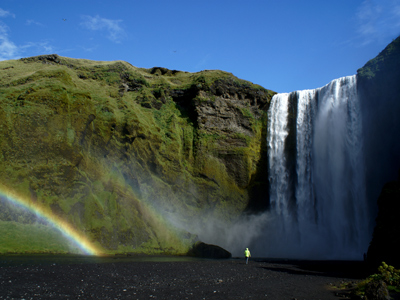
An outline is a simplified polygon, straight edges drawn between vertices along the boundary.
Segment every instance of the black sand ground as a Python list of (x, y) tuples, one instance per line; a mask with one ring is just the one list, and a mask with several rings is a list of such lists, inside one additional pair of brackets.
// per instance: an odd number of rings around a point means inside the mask
[(274, 261), (252, 260), (247, 266), (242, 259), (214, 260), (140, 261), (135, 261), (117, 258), (100, 261), (60, 260), (48, 258), (44, 260), (36, 259), (12, 259), (0, 256), (0, 299), (161, 299), (302, 299), (345, 299), (334, 286), (344, 281), (349, 282), (365, 278), (365, 267), (362, 262), (325, 262), (303, 261)]

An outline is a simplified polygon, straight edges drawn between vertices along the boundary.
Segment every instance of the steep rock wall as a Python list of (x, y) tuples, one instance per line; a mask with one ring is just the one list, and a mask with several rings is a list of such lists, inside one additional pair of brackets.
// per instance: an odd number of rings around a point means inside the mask
[[(400, 225), (398, 221), (399, 203), (398, 182), (392, 182), (397, 176), (400, 165), (400, 140), (399, 136), (400, 122), (400, 36), (391, 43), (375, 58), (371, 60), (362, 68), (358, 70), (358, 86), (363, 112), (363, 125), (365, 140), (367, 192), (371, 205), (371, 221), (375, 227), (373, 237), (368, 252), (368, 260), (379, 265), (383, 260), (399, 265), (398, 254), (400, 250), (398, 246), (398, 237)], [(377, 198), (379, 209), (378, 216), (375, 222)]]
[(374, 204), (384, 184), (397, 176), (397, 171), (400, 166), (400, 141), (398, 137), (398, 133), (400, 126), (400, 120), (399, 116), (400, 108), (400, 36), (390, 44), (375, 58), (366, 63), (365, 66), (357, 71), (359, 96), (361, 101), (363, 120), (363, 128), (365, 139), (365, 149), (368, 174), (367, 175), (367, 184), (368, 192)]

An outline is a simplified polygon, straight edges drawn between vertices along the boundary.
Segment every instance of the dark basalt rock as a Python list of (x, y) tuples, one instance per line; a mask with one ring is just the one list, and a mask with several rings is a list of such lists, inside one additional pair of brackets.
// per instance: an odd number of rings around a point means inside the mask
[(204, 243), (202, 242), (197, 242), (196, 245), (195, 243), (188, 253), (189, 256), (192, 256), (204, 258), (213, 258), (217, 259), (224, 258), (230, 258), (232, 257), (231, 253), (224, 249), (218, 246)]

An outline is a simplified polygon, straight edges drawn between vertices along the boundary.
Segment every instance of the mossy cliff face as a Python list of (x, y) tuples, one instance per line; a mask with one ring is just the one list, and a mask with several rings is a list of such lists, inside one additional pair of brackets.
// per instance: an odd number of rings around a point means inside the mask
[[(71, 59), (52, 55), (0, 62), (0, 180), (2, 187), (14, 191), (26, 201), (43, 207), (69, 223), (105, 253), (122, 253), (126, 252), (184, 254), (196, 240), (195, 236), (171, 225), (171, 219), (184, 225), (204, 213), (229, 222), (241, 214), (252, 201), (253, 191), (265, 188), (266, 183), (259, 180), (263, 173), (260, 168), (265, 162), (265, 140), (266, 112), (273, 92), (239, 79), (228, 73), (220, 71), (204, 71), (197, 73), (173, 71), (162, 68), (140, 69), (123, 62), (100, 62)], [(23, 230), (28, 231), (44, 225), (10, 205), (4, 198), (1, 202), (3, 212), (0, 216), (0, 229), (13, 224), (17, 234)], [(23, 242), (15, 244), (11, 238), (2, 242), (0, 252), (68, 252), (67, 245), (55, 250), (45, 245), (32, 249)]]

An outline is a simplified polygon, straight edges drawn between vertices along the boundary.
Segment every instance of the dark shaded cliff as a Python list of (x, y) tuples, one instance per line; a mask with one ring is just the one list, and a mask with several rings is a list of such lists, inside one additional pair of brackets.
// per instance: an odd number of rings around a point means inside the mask
[(375, 58), (366, 63), (364, 67), (358, 70), (357, 74), (358, 78), (358, 89), (362, 107), (363, 119), (363, 127), (365, 138), (365, 149), (368, 175), (367, 180), (368, 194), (376, 201), (382, 187), (387, 182), (396, 177), (398, 168), (400, 167), (400, 142), (399, 137), (400, 120), (399, 116), (400, 110), (400, 36), (390, 44)]
[(374, 266), (379, 266), (383, 261), (398, 268), (400, 267), (400, 227), (399, 223), (400, 203), (400, 170), (397, 181), (393, 181), (386, 184), (385, 185), (382, 190), (378, 200), (378, 206), (379, 210), (374, 231), (372, 240), (369, 248), (367, 257), (369, 262)]
[(368, 259), (379, 264), (381, 259), (398, 263), (399, 244), (395, 236), (400, 234), (400, 224), (398, 220), (399, 209), (398, 184), (397, 182), (387, 183), (397, 177), (397, 173), (400, 167), (400, 44), (400, 36), (391, 43), (375, 58), (366, 63), (364, 67), (358, 70), (358, 88), (361, 101), (363, 117), (364, 145), (366, 165), (367, 192), (372, 212), (376, 212), (376, 202), (379, 196), (378, 204), (379, 210), (375, 225), (375, 213), (371, 214), (371, 222), (375, 229), (373, 238), (368, 253)]
[[(183, 72), (162, 68), (140, 69), (123, 62), (101, 62), (71, 59), (54, 55), (46, 55), (24, 59), (0, 62), (0, 191), (2, 210), (0, 217), (0, 231), (8, 232), (8, 240), (4, 234), (0, 252), (68, 252), (67, 246), (61, 246), (57, 249), (44, 245), (33, 249), (29, 248), (30, 238), (26, 232), (46, 227), (43, 221), (31, 216), (27, 211), (10, 203), (6, 191), (12, 191), (20, 201), (33, 206), (40, 206), (51, 214), (66, 221), (105, 253), (122, 253), (126, 252), (184, 254), (197, 239), (191, 233), (190, 224), (194, 217), (205, 223), (204, 215), (230, 222), (250, 207), (257, 207), (267, 188), (265, 165), (265, 140), (266, 114), (273, 92), (222, 71)], [(13, 243), (20, 235), (21, 242)]]

